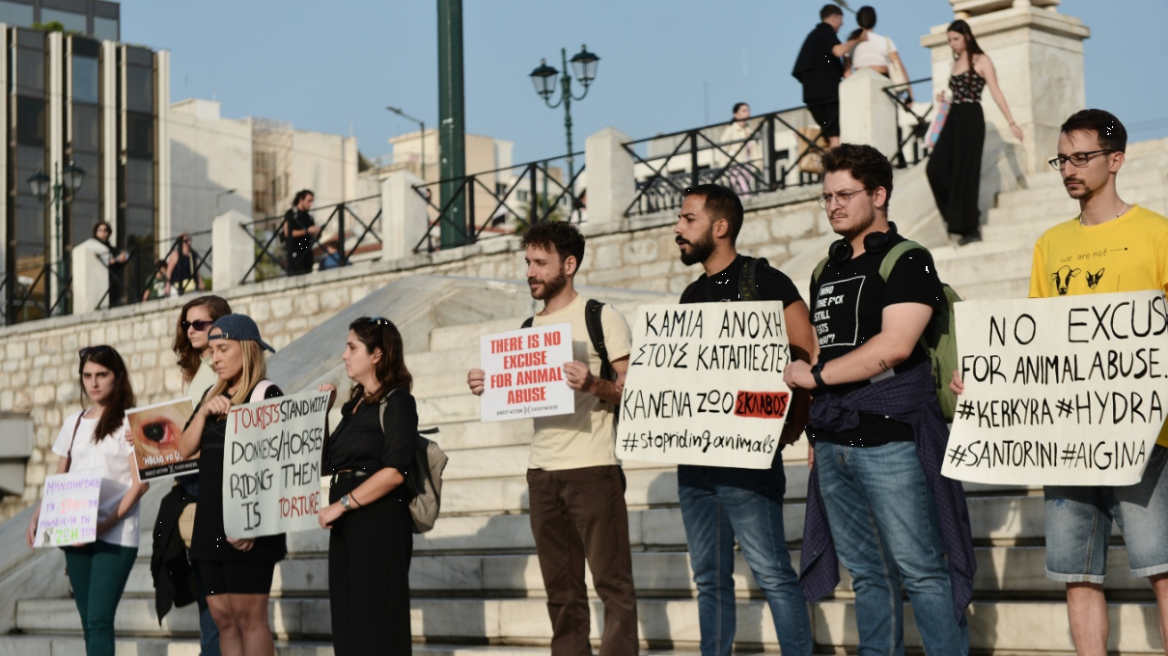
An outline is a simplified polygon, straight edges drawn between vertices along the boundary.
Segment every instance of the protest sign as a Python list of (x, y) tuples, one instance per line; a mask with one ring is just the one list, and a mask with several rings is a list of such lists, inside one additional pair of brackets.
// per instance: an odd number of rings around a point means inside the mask
[(47, 476), (46, 478), (34, 545), (37, 548), (63, 546), (93, 542), (97, 539), (96, 530), (103, 470), (97, 468)]
[(958, 480), (1003, 484), (1078, 485), (1130, 485), (1139, 481), (1165, 419), (1165, 379), (1168, 375), (1168, 309), (1161, 291), (1136, 292), (1006, 301), (963, 302), (956, 305), (957, 342), (964, 393), (959, 397), (942, 473)]
[(178, 449), (178, 443), (185, 425), (193, 413), (193, 403), (188, 397), (126, 411), (131, 431), (140, 479), (144, 481), (198, 472), (198, 453), (190, 458), (183, 458)]
[(622, 458), (671, 463), (768, 469), (778, 448), (791, 393), (781, 377), (790, 359), (788, 340), (780, 301), (641, 306), (635, 315), (632, 351), (621, 404), (617, 439), (618, 453)]
[(232, 407), (227, 415), (223, 485), (223, 515), (226, 535), (237, 539), (257, 537), (318, 528), (318, 516), (321, 504), (321, 461), (329, 394), (312, 391)]
[(562, 323), (481, 336), (481, 367), (486, 373), (483, 393), (480, 398), (481, 421), (486, 422), (570, 414), (575, 411), (575, 397), (564, 376), (563, 365), (573, 360), (571, 324)]

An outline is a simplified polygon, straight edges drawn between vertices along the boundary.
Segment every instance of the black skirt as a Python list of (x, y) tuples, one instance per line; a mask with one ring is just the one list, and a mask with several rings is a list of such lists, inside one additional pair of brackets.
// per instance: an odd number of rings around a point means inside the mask
[(927, 176), (938, 208), (947, 224), (948, 232), (963, 235), (978, 234), (980, 222), (978, 206), (982, 157), (985, 138), (985, 121), (981, 103), (958, 103), (951, 106), (949, 115), (927, 164)]

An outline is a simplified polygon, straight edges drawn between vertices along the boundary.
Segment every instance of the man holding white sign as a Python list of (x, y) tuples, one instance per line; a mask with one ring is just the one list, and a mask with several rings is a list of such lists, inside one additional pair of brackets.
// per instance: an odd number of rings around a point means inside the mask
[[(630, 331), (624, 319), (612, 306), (591, 302), (574, 290), (574, 278), (584, 258), (585, 240), (576, 227), (566, 222), (547, 221), (531, 226), (521, 241), (526, 250), (527, 278), (533, 298), (544, 301), (544, 309), (531, 320), (534, 327), (570, 323), (574, 360), (562, 364), (567, 384), (574, 392), (574, 413), (535, 418), (528, 475), (531, 526), (548, 600), (547, 605), (553, 629), (552, 656), (591, 656), (589, 607), (583, 574), (585, 561), (592, 572), (594, 586), (606, 609), (600, 656), (625, 656), (638, 654), (637, 605), (632, 575), (627, 511), (624, 497), (625, 479), (615, 453), (615, 407), (619, 403), (630, 350)], [(482, 395), (488, 383), (483, 369), (471, 369), (467, 382), (473, 394)], [(598, 343), (590, 336), (588, 312), (599, 313), (602, 336)], [(610, 369), (614, 379), (593, 375)]]
[[(758, 585), (766, 595), (783, 654), (801, 656), (811, 654), (813, 643), (806, 599), (800, 589), (785, 541), (783, 510), (785, 479), (781, 450), (777, 448), (768, 469), (690, 465), (678, 465), (678, 493), (697, 593), (702, 656), (730, 656), (736, 620), (733, 574), (734, 564), (733, 545), (736, 537)], [(806, 306), (789, 277), (760, 260), (739, 255), (734, 244), (744, 222), (743, 204), (733, 191), (720, 185), (709, 184), (687, 189), (674, 231), (683, 264), (701, 264), (705, 273), (683, 292), (681, 304), (750, 301), (780, 301), (790, 346), (788, 357), (809, 361), (814, 344)], [(805, 391), (796, 397), (779, 440), (780, 446), (798, 440), (806, 420), (807, 398)]]
[[(1067, 193), (1080, 202), (1079, 216), (1050, 228), (1035, 244), (1029, 295), (1033, 298), (1168, 289), (1168, 218), (1119, 198), (1115, 181), (1125, 159), (1127, 132), (1120, 120), (1106, 111), (1091, 109), (1072, 114), (1061, 127), (1057, 155), (1048, 162), (1061, 174)], [(1162, 429), (1139, 482), (1128, 486), (1045, 486), (1047, 575), (1050, 579), (1066, 583), (1071, 634), (1079, 655), (1105, 655), (1109, 630), (1108, 610), (1103, 587), (1112, 520), (1117, 521), (1123, 534), (1132, 576), (1149, 578), (1158, 602), (1160, 631), (1163, 641), (1168, 645), (1168, 478), (1163, 474), (1168, 458), (1168, 430)], [(954, 372), (953, 391), (964, 391), (959, 371)]]

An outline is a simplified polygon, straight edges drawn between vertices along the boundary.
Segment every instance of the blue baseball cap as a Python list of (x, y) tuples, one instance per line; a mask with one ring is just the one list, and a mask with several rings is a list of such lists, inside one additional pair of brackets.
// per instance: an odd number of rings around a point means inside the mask
[(275, 349), (262, 340), (258, 326), (252, 318), (242, 314), (229, 314), (221, 317), (212, 324), (211, 329), (219, 328), (221, 332), (217, 335), (209, 335), (207, 340), (226, 339), (241, 341), (256, 341), (262, 348), (274, 353)]

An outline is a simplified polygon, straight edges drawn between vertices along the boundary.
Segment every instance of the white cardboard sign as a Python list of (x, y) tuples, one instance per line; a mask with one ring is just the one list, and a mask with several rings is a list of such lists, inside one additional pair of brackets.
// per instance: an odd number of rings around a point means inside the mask
[(1165, 405), (1168, 401), (1168, 306), (1159, 290), (1023, 300), (963, 302), (956, 305), (957, 343), (965, 393), (959, 397), (942, 473), (951, 478), (982, 483), (1064, 485), (1130, 485), (1139, 481), (1165, 419)]
[(640, 306), (636, 312), (632, 336), (633, 344), (622, 400), (616, 447), (620, 458), (658, 462), (763, 469), (769, 468), (777, 451), (791, 395), (781, 376), (791, 358), (781, 302), (775, 301)]
[(65, 546), (93, 542), (97, 539), (96, 531), (102, 479), (102, 469), (88, 469), (47, 476), (34, 544), (35, 548)]
[(571, 414), (575, 411), (575, 397), (564, 376), (563, 365), (573, 360), (571, 323), (561, 323), (481, 336), (481, 367), (485, 372), (484, 391), (480, 398), (481, 421), (488, 422)]
[(223, 483), (223, 515), (226, 536), (238, 539), (257, 537), (319, 528), (318, 517), (321, 505), (321, 461), (329, 394), (312, 391), (232, 407), (227, 415)]

